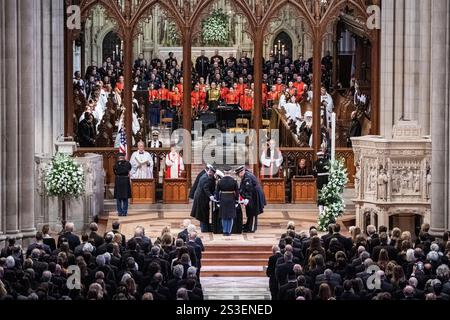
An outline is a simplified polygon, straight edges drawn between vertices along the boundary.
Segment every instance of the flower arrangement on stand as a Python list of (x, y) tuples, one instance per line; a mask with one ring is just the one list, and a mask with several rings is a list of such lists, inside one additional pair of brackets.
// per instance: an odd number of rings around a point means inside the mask
[(324, 210), (322, 214), (319, 214), (319, 218), (318, 223), (320, 231), (326, 231), (330, 223), (335, 223), (337, 219), (343, 215), (345, 207), (345, 203), (342, 197), (345, 186), (348, 182), (348, 174), (343, 161), (339, 160), (333, 160), (335, 161), (330, 161), (329, 174), (330, 172), (328, 184), (324, 186), (319, 195), (320, 200), (324, 203)]
[(213, 10), (211, 14), (203, 21), (202, 30), (202, 39), (205, 45), (219, 46), (223, 46), (228, 44), (230, 34), (229, 21), (229, 15), (227, 14), (221, 8)]
[(57, 153), (54, 157), (46, 170), (45, 181), (46, 192), (48, 196), (59, 198), (62, 202), (62, 213), (61, 220), (64, 224), (66, 220), (66, 200), (73, 198), (77, 198), (84, 194), (84, 190), (85, 178), (82, 166), (74, 162), (73, 158), (67, 154)]

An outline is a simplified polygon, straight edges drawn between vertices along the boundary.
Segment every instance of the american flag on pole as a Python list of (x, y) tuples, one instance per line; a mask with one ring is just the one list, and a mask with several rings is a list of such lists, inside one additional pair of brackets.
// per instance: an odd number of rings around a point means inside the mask
[(126, 158), (128, 158), (127, 149), (127, 142), (126, 133), (124, 128), (121, 128), (120, 133), (120, 140), (119, 153), (122, 153), (126, 155)]

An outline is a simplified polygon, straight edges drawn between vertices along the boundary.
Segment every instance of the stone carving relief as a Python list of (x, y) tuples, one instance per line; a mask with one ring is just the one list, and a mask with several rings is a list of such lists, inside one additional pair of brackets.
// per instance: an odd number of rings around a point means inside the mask
[(392, 188), (391, 186), (392, 195), (406, 195), (415, 196), (420, 195), (421, 191), (421, 165), (419, 161), (398, 161), (392, 161), (392, 166), (391, 170), (392, 174)]
[(45, 196), (46, 191), (45, 184), (45, 177), (47, 168), (47, 164), (38, 159), (36, 163), (36, 174), (37, 178), (36, 181), (36, 185), (35, 187), (37, 192), (41, 197)]

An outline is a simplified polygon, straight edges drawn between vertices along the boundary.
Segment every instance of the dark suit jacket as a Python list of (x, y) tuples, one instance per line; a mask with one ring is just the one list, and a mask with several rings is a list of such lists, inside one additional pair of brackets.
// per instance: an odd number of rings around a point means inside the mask
[(96, 248), (97, 246), (97, 248), (102, 244), (104, 243), (104, 239), (99, 234), (95, 232), (91, 232), (89, 235), (89, 239), (92, 239), (94, 242)]
[(268, 266), (266, 270), (266, 274), (269, 278), (269, 286), (271, 290), (276, 290), (278, 287), (278, 282), (276, 276), (276, 264), (279, 258), (283, 256), (280, 252), (277, 252), (277, 253), (271, 256), (268, 261)]
[(197, 265), (196, 265), (199, 269), (201, 266), (202, 252), (202, 248), (194, 241), (188, 241), (186, 245), (189, 247), (193, 248), (197, 259)]
[(58, 249), (65, 238), (66, 239), (69, 245), (70, 250), (73, 251), (74, 251), (76, 246), (78, 246), (81, 242), (78, 236), (73, 234), (74, 233), (67, 232), (58, 237)]
[(37, 248), (38, 249), (45, 251), (45, 253), (50, 254), (51, 254), (51, 248), (47, 245), (43, 243), (41, 244), (35, 243), (33, 243), (29, 245), (26, 252), (26, 256), (28, 257), (30, 256), (32, 251)]
[(348, 238), (343, 236), (339, 233), (335, 233), (330, 237), (326, 239), (326, 243), (325, 245), (327, 249), (331, 240), (331, 239), (335, 238), (341, 243), (347, 253), (348, 252), (352, 249), (353, 244), (351, 238)]
[[(186, 243), (188, 240), (188, 235), (189, 237), (187, 229), (182, 230), (178, 235), (178, 238), (183, 239), (184, 242)], [(191, 190), (192, 192), (192, 189)]]
[(279, 287), (280, 287), (288, 282), (288, 275), (290, 274), (294, 274), (293, 267), (296, 264), (293, 262), (288, 262), (281, 264), (276, 267), (276, 276), (278, 283)]
[[(295, 290), (297, 287), (297, 282), (295, 281), (291, 282), (291, 281), (287, 283), (279, 288), (278, 296), (278, 300), (295, 300)], [(291, 289), (295, 289), (293, 291), (289, 292)], [(294, 296), (290, 296), (292, 295), (293, 292), (294, 294)]]

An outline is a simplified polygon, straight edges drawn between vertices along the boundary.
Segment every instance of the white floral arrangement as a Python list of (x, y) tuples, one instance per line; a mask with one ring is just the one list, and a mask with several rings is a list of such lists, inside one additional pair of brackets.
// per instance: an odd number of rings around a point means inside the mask
[(76, 198), (80, 196), (84, 193), (84, 186), (85, 178), (83, 169), (81, 165), (75, 163), (72, 157), (66, 154), (57, 153), (47, 168), (45, 176), (45, 185), (48, 195), (54, 197), (66, 198), (67, 197), (72, 197)]
[(221, 8), (213, 10), (211, 14), (203, 21), (202, 32), (202, 38), (203, 42), (207, 45), (227, 45), (229, 38), (230, 34), (229, 27), (229, 16)]
[(328, 225), (336, 222), (337, 219), (343, 215), (345, 207), (345, 203), (342, 197), (345, 186), (348, 182), (348, 177), (347, 170), (344, 165), (344, 162), (340, 160), (330, 161), (329, 170), (329, 180), (327, 185), (323, 187), (319, 195), (320, 199), (324, 205), (324, 210), (322, 214), (319, 214), (319, 218), (318, 222), (320, 231), (327, 231)]

